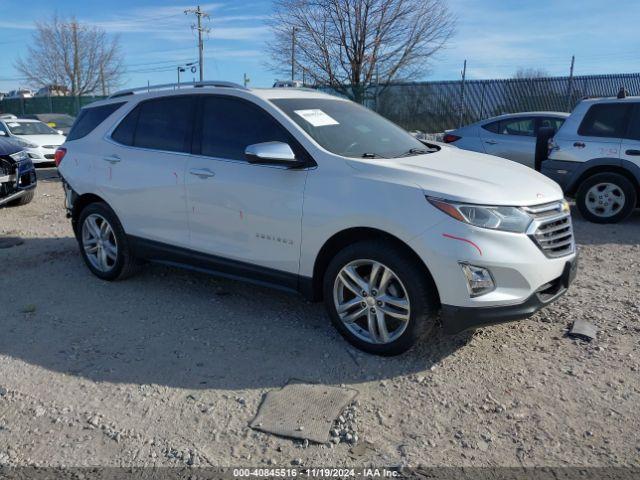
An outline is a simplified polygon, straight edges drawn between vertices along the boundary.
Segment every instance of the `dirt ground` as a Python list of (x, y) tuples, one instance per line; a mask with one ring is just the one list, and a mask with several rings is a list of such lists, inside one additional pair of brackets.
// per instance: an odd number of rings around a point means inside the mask
[[(565, 297), (528, 320), (449, 337), (438, 332), (406, 355), (382, 359), (355, 351), (332, 328), (321, 304), (311, 304), (297, 297), (232, 281), (159, 266), (147, 266), (141, 274), (125, 282), (107, 283), (92, 276), (81, 260), (63, 206), (61, 187), (53, 170), (39, 170), (40, 182), (34, 202), (27, 206), (0, 210), (0, 236), (21, 236), (25, 244), (0, 251), (0, 465), (79, 466), (161, 466), (170, 465), (257, 466), (297, 464), (319, 466), (403, 465), (456, 466), (640, 466), (640, 214), (615, 227), (589, 224), (574, 215), (582, 265), (576, 282)], [(359, 449), (348, 443), (317, 445), (270, 436), (247, 428), (266, 392), (285, 385), (291, 378), (358, 389), (358, 405), (354, 408)], [(565, 338), (566, 328), (577, 318), (596, 323), (599, 337), (591, 343)]]

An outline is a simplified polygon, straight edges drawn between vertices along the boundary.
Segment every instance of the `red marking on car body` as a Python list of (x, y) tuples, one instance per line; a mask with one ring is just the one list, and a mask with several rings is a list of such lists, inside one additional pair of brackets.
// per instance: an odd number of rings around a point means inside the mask
[(464, 238), (445, 233), (441, 235), (446, 238), (453, 239), (465, 242), (471, 245), (476, 248), (481, 256), (482, 256), (482, 251), (478, 245), (472, 241), (469, 240)]

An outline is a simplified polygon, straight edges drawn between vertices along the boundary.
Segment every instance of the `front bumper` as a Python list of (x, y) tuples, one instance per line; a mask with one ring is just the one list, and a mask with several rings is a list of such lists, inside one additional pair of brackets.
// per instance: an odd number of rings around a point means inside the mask
[(35, 169), (31, 161), (26, 160), (17, 164), (15, 173), (4, 177), (0, 177), (0, 206), (10, 203), (22, 197), (37, 186), (37, 178)]
[(441, 316), (444, 332), (453, 334), (478, 327), (502, 323), (528, 318), (547, 305), (555, 301), (565, 293), (577, 275), (578, 265), (578, 255), (566, 262), (562, 275), (542, 287), (523, 302), (515, 305), (483, 307), (464, 307), (449, 305), (441, 305)]
[(58, 147), (52, 148), (47, 148), (43, 147), (33, 148), (27, 148), (26, 151), (30, 158), (34, 164), (53, 163), (55, 159), (55, 151)]

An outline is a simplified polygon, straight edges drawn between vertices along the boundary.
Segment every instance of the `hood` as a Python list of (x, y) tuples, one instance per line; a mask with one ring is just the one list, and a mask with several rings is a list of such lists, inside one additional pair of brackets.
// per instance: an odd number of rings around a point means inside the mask
[[(386, 173), (382, 171), (377, 172), (388, 179), (391, 174), (404, 183), (411, 183), (420, 187), (427, 195), (456, 201), (488, 205), (529, 206), (563, 199), (563, 192), (558, 184), (541, 174), (530, 168), (512, 161), (489, 155), (454, 148), (442, 147), (440, 151), (434, 153), (387, 160), (358, 161), (355, 167), (361, 169), (363, 164), (373, 167), (377, 165), (385, 169)], [(392, 169), (393, 173), (387, 170)]]
[(0, 137), (0, 156), (6, 156), (14, 154), (24, 149), (25, 148), (21, 146), (15, 141), (10, 138)]
[(53, 134), (51, 135), (16, 135), (15, 138), (19, 139), (35, 144), (39, 146), (48, 145), (56, 145), (54, 146), (62, 145), (65, 141), (66, 137), (62, 135)]

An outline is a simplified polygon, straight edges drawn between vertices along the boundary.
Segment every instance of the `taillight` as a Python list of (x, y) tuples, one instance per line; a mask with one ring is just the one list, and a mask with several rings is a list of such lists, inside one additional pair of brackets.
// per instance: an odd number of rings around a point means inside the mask
[(443, 142), (446, 143), (452, 143), (460, 139), (462, 137), (448, 133), (443, 136)]
[(67, 152), (66, 148), (59, 147), (55, 152), (54, 160), (55, 162), (56, 167), (60, 167), (59, 166)]

